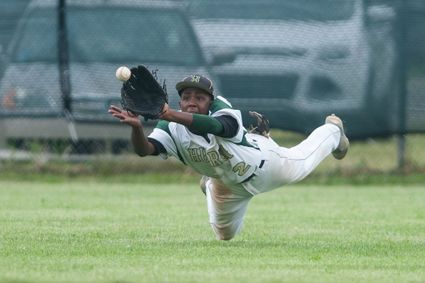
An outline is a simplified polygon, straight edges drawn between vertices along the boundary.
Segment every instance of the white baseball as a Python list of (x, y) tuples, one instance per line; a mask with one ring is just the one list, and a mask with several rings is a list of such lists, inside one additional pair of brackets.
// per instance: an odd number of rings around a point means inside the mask
[(120, 66), (116, 71), (116, 78), (121, 81), (126, 81), (130, 78), (131, 74), (131, 70), (129, 68), (125, 66)]

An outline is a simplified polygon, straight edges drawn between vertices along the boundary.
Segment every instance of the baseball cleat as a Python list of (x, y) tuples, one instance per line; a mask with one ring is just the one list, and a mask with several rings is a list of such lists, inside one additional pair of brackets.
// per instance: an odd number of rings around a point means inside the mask
[(202, 176), (201, 180), (200, 181), (200, 187), (204, 195), (206, 195), (206, 183), (209, 179), (210, 178), (206, 176)]
[(349, 141), (345, 134), (342, 120), (337, 116), (334, 114), (327, 116), (325, 122), (327, 124), (333, 124), (337, 126), (340, 130), (341, 134), (340, 141), (338, 147), (332, 153), (334, 157), (335, 158), (339, 160), (343, 159), (347, 153), (349, 148)]

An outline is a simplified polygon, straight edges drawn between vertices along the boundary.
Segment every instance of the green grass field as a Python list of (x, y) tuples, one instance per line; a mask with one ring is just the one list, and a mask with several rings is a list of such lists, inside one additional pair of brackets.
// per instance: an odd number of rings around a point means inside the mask
[(208, 223), (205, 200), (196, 184), (146, 184), (103, 182), (23, 182), (2, 180), (0, 184), (0, 281), (5, 282), (322, 282), (423, 282), (425, 278), (425, 188), (421, 186), (328, 186), (300, 185), (287, 187), (255, 197), (250, 204), (242, 234), (228, 242), (216, 241)]

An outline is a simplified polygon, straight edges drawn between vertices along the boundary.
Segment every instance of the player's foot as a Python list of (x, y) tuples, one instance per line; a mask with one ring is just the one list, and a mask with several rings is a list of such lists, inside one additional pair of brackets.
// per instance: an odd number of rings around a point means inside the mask
[(345, 134), (342, 120), (334, 114), (331, 115), (326, 117), (325, 123), (328, 124), (328, 123), (336, 125), (340, 130), (341, 134), (340, 141), (338, 147), (332, 153), (334, 157), (335, 158), (339, 160), (344, 158), (349, 148), (349, 141)]
[(201, 180), (200, 181), (200, 187), (204, 195), (206, 195), (206, 183), (209, 179), (210, 178), (206, 176), (202, 176)]

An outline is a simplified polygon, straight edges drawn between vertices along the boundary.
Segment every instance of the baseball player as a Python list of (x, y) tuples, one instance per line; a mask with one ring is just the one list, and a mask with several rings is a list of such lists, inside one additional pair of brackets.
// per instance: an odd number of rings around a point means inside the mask
[(230, 240), (241, 230), (248, 203), (253, 196), (301, 180), (314, 170), (322, 160), (332, 153), (336, 159), (343, 159), (348, 150), (349, 142), (345, 135), (342, 121), (335, 115), (328, 116), (323, 125), (313, 131), (308, 138), (293, 148), (280, 147), (270, 137), (247, 132), (243, 125), (240, 111), (233, 108), (227, 100), (214, 94), (212, 81), (201, 75), (191, 75), (176, 84), (180, 99), (179, 104), (181, 111), (173, 110), (166, 104), (156, 127), (150, 135), (146, 137), (139, 117), (116, 106), (111, 106), (108, 113), (132, 127), (131, 139), (136, 153), (141, 156), (157, 155), (165, 159), (173, 156), (202, 175), (201, 187), (206, 195), (210, 223), (218, 240)]

